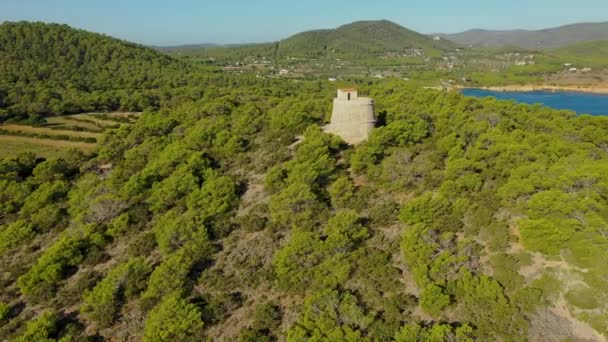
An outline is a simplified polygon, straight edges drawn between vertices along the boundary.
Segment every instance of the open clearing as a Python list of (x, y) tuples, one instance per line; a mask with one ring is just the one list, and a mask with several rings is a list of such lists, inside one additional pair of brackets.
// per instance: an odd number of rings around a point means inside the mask
[[(0, 125), (0, 129), (5, 131), (0, 136), (0, 158), (10, 158), (24, 152), (32, 152), (41, 157), (50, 158), (63, 155), (68, 150), (74, 148), (86, 152), (92, 152), (96, 147), (95, 143), (79, 141), (61, 140), (67, 137), (82, 139), (89, 138), (99, 139), (105, 130), (121, 125), (134, 123), (141, 114), (134, 112), (117, 112), (115, 113), (85, 113), (73, 115), (50, 117), (46, 118), (46, 123), (41, 126), (33, 126), (13, 124)], [(53, 139), (45, 138), (45, 136), (53, 137)], [(38, 136), (27, 136), (22, 134), (33, 135)]]
[(74, 148), (86, 152), (92, 152), (97, 145), (89, 143), (65, 141), (61, 140), (41, 139), (28, 137), (4, 135), (0, 135), (0, 158), (7, 158), (14, 157), (20, 153), (27, 152), (34, 152), (37, 156), (49, 158), (60, 156), (68, 150)]
[(103, 132), (103, 128), (91, 122), (73, 120), (68, 116), (62, 116), (60, 117), (51, 117), (47, 118), (47, 124), (44, 126), (52, 126), (60, 128), (66, 130), (72, 130), (75, 128), (79, 128), (91, 131)]
[(108, 120), (96, 117), (96, 114), (78, 114), (71, 116), (71, 117), (84, 120), (89, 121), (99, 126), (106, 127), (111, 126), (115, 126), (121, 124), (120, 122)]
[(0, 125), (0, 129), (2, 129), (13, 132), (23, 132), (39, 134), (50, 135), (64, 135), (77, 137), (90, 138), (97, 138), (102, 135), (99, 133), (87, 132), (83, 131), (67, 130), (63, 130), (53, 129), (46, 127), (39, 127), (11, 124), (6, 125)]
[[(130, 118), (131, 117), (138, 117), (143, 113), (139, 112), (117, 112), (115, 113), (108, 113), (107, 115), (114, 117)], [(94, 113), (88, 113), (91, 114), (96, 114)]]

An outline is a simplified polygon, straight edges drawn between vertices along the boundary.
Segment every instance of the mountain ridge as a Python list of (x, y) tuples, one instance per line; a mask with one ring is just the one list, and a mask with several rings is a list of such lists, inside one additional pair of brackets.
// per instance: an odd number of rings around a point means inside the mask
[(301, 32), (275, 42), (263, 43), (242, 44), (235, 46), (219, 46), (199, 49), (206, 55), (212, 56), (229, 52), (237, 54), (246, 51), (255, 55), (268, 55), (284, 57), (369, 56), (393, 52), (402, 53), (412, 49), (421, 49), (425, 51), (447, 50), (452, 48), (456, 45), (446, 40), (437, 41), (426, 35), (406, 28), (389, 20), (373, 20), (371, 21), (357, 21), (331, 29), (320, 29)]
[(430, 36), (438, 36), (455, 42), (460, 44), (477, 46), (478, 47), (494, 47), (510, 45), (531, 49), (545, 49), (558, 48), (575, 44), (596, 41), (608, 40), (608, 22), (590, 22), (588, 23), (576, 23), (555, 27), (536, 30), (515, 29), (513, 30), (499, 30), (473, 29), (453, 34), (438, 33)]

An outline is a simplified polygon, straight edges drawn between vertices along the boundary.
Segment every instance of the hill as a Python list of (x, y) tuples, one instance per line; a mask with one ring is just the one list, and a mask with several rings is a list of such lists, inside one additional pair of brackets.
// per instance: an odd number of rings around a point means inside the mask
[(608, 40), (604, 41), (600, 41), (588, 42), (571, 45), (564, 47), (551, 50), (551, 52), (556, 54), (563, 55), (583, 57), (602, 57), (605, 59), (608, 54)]
[(174, 59), (155, 50), (102, 35), (75, 29), (65, 25), (25, 22), (8, 22), (0, 25), (0, 121), (10, 118), (22, 119), (36, 115), (46, 116), (97, 110), (108, 111), (114, 110), (139, 111), (147, 107), (157, 105), (158, 99), (151, 91), (164, 87), (170, 87), (182, 80), (188, 68)]
[[(373, 98), (383, 123), (371, 131), (368, 141), (353, 147), (322, 130), (338, 83), (261, 77), (244, 74), (207, 75), (204, 69), (193, 69), (196, 79), (169, 85), (183, 76), (179, 63), (150, 50), (109, 38), (63, 27), (29, 24), (21, 29), (39, 31), (19, 35), (11, 54), (24, 57), (32, 70), (11, 73), (12, 89), (34, 90), (36, 104), (44, 103), (46, 86), (62, 97), (49, 97), (57, 105), (68, 105), (96, 94), (103, 105), (113, 93), (156, 97), (160, 101), (124, 126), (80, 133), (81, 137), (101, 138), (91, 155), (73, 151), (42, 158), (27, 152), (0, 160), (0, 341), (466, 341), (602, 341), (608, 334), (608, 197), (608, 118), (575, 115), (571, 112), (425, 89), (414, 80), (358, 78), (350, 84)], [(298, 38), (339, 48), (329, 31)], [(69, 125), (90, 124), (111, 118), (88, 115), (73, 116)], [(106, 76), (88, 82), (79, 72), (95, 79), (98, 72), (122, 71), (113, 81)], [(24, 134), (47, 134), (50, 130), (10, 126)], [(158, 74), (158, 88), (146, 78)], [(13, 139), (16, 148), (23, 139)]]
[(212, 57), (247, 56), (262, 56), (283, 58), (288, 57), (366, 57), (375, 56), (390, 53), (411, 53), (413, 49), (420, 49), (429, 54), (439, 51), (453, 48), (454, 44), (445, 40), (437, 41), (417, 32), (407, 29), (390, 21), (383, 20), (379, 21), (360, 21), (341, 26), (335, 29), (328, 29), (308, 31), (296, 34), (278, 42), (273, 43), (215, 47), (203, 49), (193, 54)]
[(477, 46), (482, 47), (494, 47), (506, 45), (510, 45), (532, 49), (541, 49), (556, 48), (579, 43), (603, 40), (608, 40), (608, 22), (601, 23), (580, 23), (539, 30), (486, 30), (476, 29), (454, 34), (439, 34), (439, 36), (450, 40), (460, 44)]
[[(253, 79), (247, 86), (239, 74), (223, 85), (216, 82), (201, 83), (192, 93), (204, 94), (182, 102), (178, 108), (146, 112), (131, 126), (105, 132), (97, 156), (70, 155), (41, 161), (29, 153), (0, 161), (0, 340), (19, 341), (368, 341), (467, 341), (564, 340), (601, 341), (608, 332), (608, 276), (607, 203), (608, 165), (606, 118), (576, 115), (544, 108), (419, 88), (403, 80), (366, 81), (359, 86), (361, 92), (372, 95), (387, 124), (373, 130), (367, 143), (349, 147), (337, 137), (323, 133), (320, 127), (336, 87), (328, 82)], [(294, 147), (296, 136), (305, 137)]]
[(390, 21), (383, 20), (381, 21), (361, 21), (345, 25), (332, 30), (323, 30), (304, 32), (279, 42), (279, 51), (282, 55), (309, 56), (322, 56), (330, 54), (340, 55), (363, 56), (377, 55), (389, 52), (404, 53), (411, 49), (422, 49), (426, 51), (451, 49), (454, 45), (446, 41), (436, 41), (422, 34), (405, 28)]

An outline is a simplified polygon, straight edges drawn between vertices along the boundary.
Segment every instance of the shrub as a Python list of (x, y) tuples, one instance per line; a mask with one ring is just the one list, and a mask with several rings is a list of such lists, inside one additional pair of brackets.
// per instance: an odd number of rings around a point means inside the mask
[(10, 311), (10, 309), (9, 305), (1, 301), (0, 302), (0, 323), (7, 319)]
[(440, 287), (433, 284), (428, 284), (424, 289), (421, 294), (420, 299), (420, 304), (423, 309), (428, 313), (434, 317), (437, 317), (441, 314), (442, 310), (450, 304), (450, 297), (442, 292), (444, 291)]
[(287, 341), (301, 341), (305, 340), (320, 341), (328, 340), (335, 341), (360, 341), (365, 340), (363, 335), (366, 330), (374, 320), (374, 313), (366, 313), (364, 309), (360, 306), (356, 297), (349, 293), (339, 293), (338, 291), (324, 290), (310, 296), (306, 299), (298, 322), (288, 330)]
[(95, 321), (102, 326), (108, 326), (113, 323), (122, 300), (132, 297), (142, 291), (146, 285), (146, 280), (151, 271), (151, 265), (142, 258), (137, 258), (124, 263), (112, 269), (104, 279), (95, 286), (92, 290), (85, 293), (84, 298), (84, 304), (81, 310), (89, 319)]
[(287, 227), (292, 227), (311, 228), (317, 220), (322, 209), (321, 203), (317, 200), (317, 196), (311, 191), (310, 187), (304, 184), (297, 183), (291, 185), (277, 194), (271, 197), (269, 206), (271, 221), (276, 224)]
[(399, 205), (395, 202), (391, 201), (383, 201), (376, 204), (369, 210), (369, 219), (371, 220), (372, 224), (381, 226), (386, 225), (393, 223), (398, 220), (399, 209)]
[(84, 258), (86, 250), (89, 246), (89, 241), (86, 239), (64, 236), (45, 251), (31, 269), (25, 274), (18, 279), (18, 285), (24, 295), (36, 299), (43, 299), (55, 294), (56, 284), (65, 277), (68, 268), (78, 266)]
[(199, 341), (203, 340), (202, 332), (204, 324), (201, 317), (201, 313), (198, 307), (185, 301), (176, 296), (170, 296), (165, 299), (157, 306), (151, 312), (145, 323), (144, 335), (143, 340), (153, 342), (172, 341)]
[(17, 220), (7, 227), (0, 230), (0, 253), (2, 253), (9, 249), (17, 247), (21, 245), (31, 239), (35, 236), (34, 227), (25, 220)]
[(253, 314), (253, 319), (252, 328), (256, 330), (267, 330), (271, 331), (275, 329), (279, 326), (281, 322), (282, 314), (281, 310), (279, 306), (271, 302), (266, 302), (256, 306), (255, 310)]
[(201, 245), (208, 243), (208, 237), (207, 230), (200, 220), (196, 219), (191, 212), (181, 213), (176, 210), (172, 210), (165, 213), (156, 223), (153, 229), (155, 233), (157, 243), (161, 251), (164, 255), (168, 255), (182, 247), (188, 242), (195, 241)]
[(57, 341), (51, 337), (57, 332), (57, 317), (54, 313), (50, 312), (45, 312), (38, 317), (34, 320), (27, 323), (24, 330), (21, 334), (16, 340), (18, 342), (30, 342), (34, 341), (39, 342), (48, 342)]
[(154, 304), (165, 296), (173, 294), (181, 294), (184, 290), (187, 283), (189, 273), (195, 264), (200, 262), (212, 252), (211, 246), (199, 246), (195, 244), (189, 244), (167, 257), (160, 265), (155, 268), (150, 277), (148, 283), (148, 287), (142, 295), (143, 306), (147, 308)]
[(332, 205), (336, 208), (348, 208), (355, 195), (355, 188), (351, 180), (347, 177), (339, 177), (335, 182), (331, 184), (329, 188), (329, 192), (331, 199)]
[(129, 256), (134, 257), (143, 256), (147, 256), (155, 249), (157, 245), (155, 235), (153, 232), (143, 232), (135, 237), (129, 245), (128, 248), (128, 252)]
[(438, 231), (454, 231), (462, 226), (461, 221), (454, 211), (452, 205), (447, 199), (440, 195), (435, 195), (431, 193), (427, 193), (407, 203), (400, 213), (400, 217), (402, 221), (410, 225), (421, 224)]

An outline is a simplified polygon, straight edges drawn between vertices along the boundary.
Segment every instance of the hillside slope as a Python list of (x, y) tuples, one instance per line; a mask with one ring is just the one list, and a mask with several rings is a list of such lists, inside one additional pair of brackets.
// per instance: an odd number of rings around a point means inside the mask
[[(94, 154), (71, 152), (44, 160), (28, 152), (0, 160), (0, 341), (408, 341), (603, 341), (608, 335), (608, 167), (608, 117), (576, 116), (572, 112), (422, 88), (418, 83), (394, 78), (353, 81), (361, 93), (372, 97), (384, 123), (373, 129), (367, 141), (354, 147), (322, 130), (338, 84), (329, 82), (256, 77), (244, 74), (210, 76), (195, 68), (195, 79), (174, 91), (185, 94), (140, 115), (134, 123), (105, 131)], [(88, 61), (64, 68), (68, 82), (96, 63), (84, 57)], [(49, 33), (43, 42), (66, 39)], [(84, 51), (75, 40), (67, 51)], [(172, 91), (160, 83), (163, 99)]]
[(368, 57), (388, 53), (404, 53), (411, 49), (422, 49), (427, 53), (454, 48), (454, 44), (445, 40), (437, 41), (417, 32), (407, 29), (390, 21), (382, 20), (380, 21), (360, 21), (341, 26), (335, 29), (328, 29), (308, 31), (296, 34), (278, 42), (273, 43), (215, 47), (189, 52), (194, 55), (224, 58), (228, 57), (263, 56), (283, 58), (288, 57), (323, 57), (327, 56), (346, 57)]
[(582, 43), (567, 46), (556, 49), (550, 51), (557, 54), (565, 55), (569, 55), (583, 57), (601, 57), (606, 58), (608, 55), (608, 40), (604, 41), (598, 41)]
[(304, 32), (279, 42), (279, 52), (284, 55), (324, 55), (330, 53), (338, 55), (375, 55), (390, 52), (404, 52), (410, 49), (422, 49), (426, 51), (450, 49), (454, 45), (446, 41), (435, 41), (424, 35), (408, 29), (389, 21), (383, 20), (381, 21), (361, 21), (345, 25), (332, 30), (324, 30)]
[(440, 34), (440, 36), (460, 44), (472, 45), (483, 47), (493, 47), (509, 45), (532, 49), (541, 48), (556, 48), (579, 43), (603, 40), (608, 40), (608, 22), (602, 23), (585, 23), (573, 24), (559, 27), (540, 30), (486, 30), (476, 29), (454, 34)]
[(170, 57), (148, 48), (102, 35), (75, 29), (65, 25), (23, 22), (8, 23), (0, 24), (0, 119), (12, 117), (22, 118), (32, 114), (49, 115), (96, 110), (139, 110), (155, 104), (155, 100), (149, 96), (149, 90), (165, 87), (171, 87), (173, 83), (183, 78), (186, 67)]
[[(201, 83), (195, 92), (205, 94), (176, 108), (145, 112), (133, 125), (107, 132), (94, 159), (79, 155), (41, 161), (28, 154), (0, 161), (0, 340), (21, 341), (348, 341), (601, 341), (608, 332), (608, 250), (607, 151), (608, 121), (601, 117), (577, 116), (568, 112), (417, 88), (407, 81), (382, 80), (358, 87), (375, 99), (378, 110), (386, 113), (386, 126), (375, 128), (367, 142), (352, 148), (319, 128), (335, 90), (329, 82), (252, 79), (256, 83), (242, 84), (240, 74), (227, 83)], [(305, 137), (295, 148), (292, 144), (296, 136)]]

